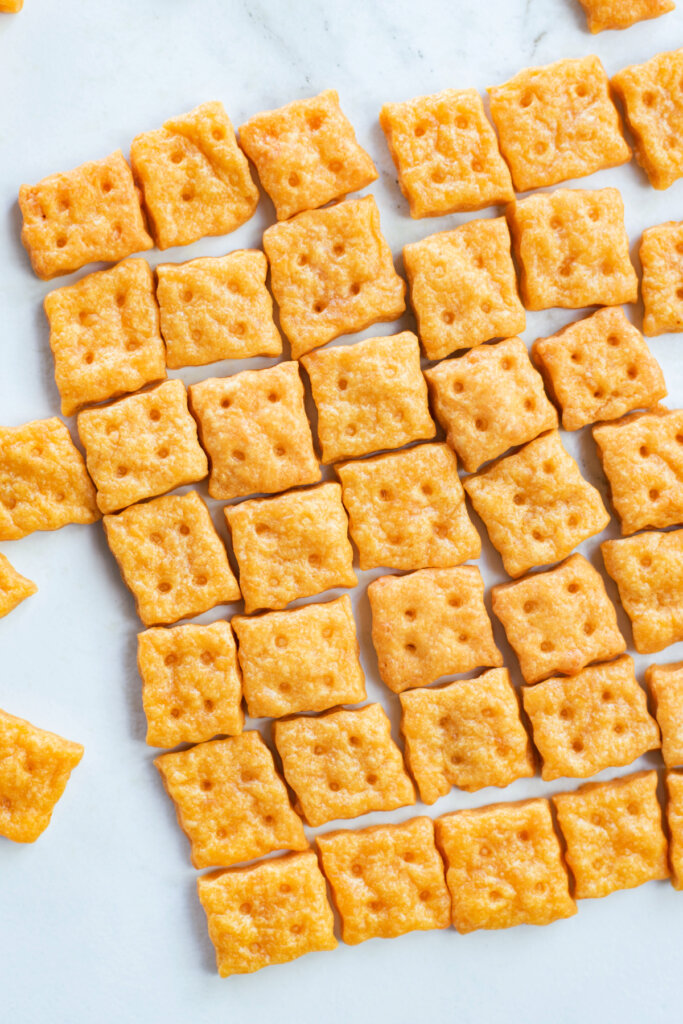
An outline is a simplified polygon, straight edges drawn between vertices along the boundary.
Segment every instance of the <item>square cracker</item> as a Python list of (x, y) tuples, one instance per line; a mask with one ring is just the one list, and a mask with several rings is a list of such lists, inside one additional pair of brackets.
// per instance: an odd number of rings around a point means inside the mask
[(658, 17), (665, 13), (672, 11), (675, 7), (673, 0), (579, 0), (586, 11), (589, 31), (594, 34), (607, 29), (625, 29), (640, 21)]
[(542, 378), (530, 362), (525, 344), (518, 338), (511, 338), (493, 345), (481, 346), (456, 359), (445, 360), (425, 372), (436, 416), (446, 433), (448, 442), (457, 453), (467, 472), (475, 472), (484, 462), (502, 455), (510, 448), (526, 443), (545, 431), (558, 427), (557, 412), (545, 394)]
[(413, 931), (448, 927), (450, 920), (450, 899), (444, 879), (444, 866), (435, 845), (433, 823), (428, 817), (417, 817), (403, 823), (371, 827), (355, 831), (343, 830), (316, 837), (324, 871), (328, 879), (341, 920), (343, 942), (357, 944), (373, 937), (392, 938)]
[(206, 625), (187, 624), (169, 629), (153, 628), (138, 634), (137, 662), (143, 684), (142, 697), (147, 723), (146, 743), (151, 746), (172, 748), (182, 743), (195, 743), (208, 740), (217, 735), (233, 735), (242, 732), (244, 717), (241, 707), (242, 688), (235, 641), (230, 625), (223, 620)]
[(442, 816), (435, 821), (437, 842), (444, 855), (447, 867), (446, 878), (452, 900), (452, 920), (457, 931), (464, 934), (479, 929), (501, 929), (521, 924), (544, 925), (575, 915), (576, 905), (569, 892), (569, 881), (547, 799), (535, 799), (513, 803), (496, 804), (473, 810), (465, 810)]
[(14, 568), (6, 557), (0, 553), (0, 618), (6, 616), (24, 600), (37, 592), (38, 588), (35, 583), (23, 576)]
[(274, 203), (277, 219), (282, 221), (301, 211), (317, 208), (350, 192), (358, 191), (377, 179), (378, 175), (372, 159), (358, 144), (353, 127), (341, 110), (337, 92), (329, 88), (315, 97), (294, 101), (281, 108), (256, 114), (239, 128), (241, 146), (256, 166), (263, 187)]
[(289, 361), (261, 370), (246, 370), (228, 377), (212, 378), (189, 387), (190, 406), (198, 424), (202, 444), (210, 459), (209, 495), (214, 498), (230, 499), (251, 494), (280, 492), (296, 486), (317, 483), (322, 476), (314, 449), (310, 425), (304, 408), (304, 391), (297, 362)]
[(514, 251), (520, 270), (520, 287), (524, 304), (528, 310), (542, 310), (552, 307), (575, 308), (593, 305), (613, 306), (638, 300), (638, 280), (629, 256), (629, 241), (625, 230), (623, 201), (617, 188), (605, 188), (600, 190), (558, 189), (552, 192), (539, 193), (511, 204), (507, 210)]
[(599, 169), (621, 165), (631, 159), (631, 151), (623, 136), (621, 120), (611, 97), (608, 78), (599, 57), (592, 55), (577, 59), (563, 59), (542, 67), (525, 68), (503, 85), (488, 89), (492, 118), (498, 132), (501, 150), (510, 168), (516, 192), (524, 192), (592, 174)]
[(642, 294), (644, 307), (643, 330), (647, 336), (655, 336), (663, 333), (683, 331), (683, 223), (670, 221), (647, 229), (643, 232), (639, 252), (642, 269)]
[(391, 723), (380, 704), (371, 704), (359, 709), (330, 711), (320, 717), (304, 716), (274, 722), (273, 737), (282, 762), (284, 777), (298, 799), (296, 808), (310, 826), (316, 827), (335, 819), (356, 817), (372, 811), (389, 810), (415, 803), (415, 795), (412, 783), (406, 773), (401, 752), (391, 738)]
[(493, 338), (510, 336), (526, 328), (525, 312), (518, 295), (515, 271), (512, 260), (510, 234), (504, 217), (470, 221), (452, 230), (438, 233), (403, 247), (403, 255), (412, 306), (417, 320), (419, 337), (428, 359), (440, 359), (461, 348), (471, 348)]
[(662, 830), (661, 811), (656, 794), (658, 780), (657, 771), (644, 771), (619, 778), (609, 782), (584, 784), (578, 790), (557, 795), (552, 798), (566, 846), (566, 859), (574, 878), (576, 899), (602, 897), (620, 889), (630, 889), (648, 881), (668, 878), (667, 842)]
[(448, 793), (452, 786), (471, 792), (490, 786), (505, 787), (518, 778), (534, 776), (535, 765), (529, 739), (520, 719), (519, 703), (506, 668), (495, 668), (474, 679), (457, 681), (442, 687), (415, 690), (401, 694), (402, 717), (401, 728), (405, 741), (406, 762), (418, 785), (422, 802), (430, 804)]
[(402, 576), (389, 575), (377, 578), (367, 587), (372, 613), (372, 639), (382, 680), (394, 692), (399, 693), (408, 688), (428, 685), (443, 676), (469, 671), (477, 667), (503, 665), (502, 655), (495, 645), (490, 620), (484, 604), (484, 582), (476, 566), (437, 569), (429, 568)]
[(359, 650), (350, 598), (346, 595), (323, 604), (310, 604), (287, 611), (266, 613), (256, 617), (236, 616), (231, 621), (239, 642), (239, 656), (243, 677), (243, 688), (249, 714), (252, 718), (274, 717), (307, 711), (322, 711), (340, 704), (356, 704), (366, 699), (365, 679), (359, 660)]
[(492, 605), (494, 613), (503, 624), (508, 641), (518, 657), (523, 678), (531, 684), (556, 673), (575, 674), (593, 661), (608, 660), (626, 651), (626, 643), (617, 625), (616, 610), (607, 595), (602, 577), (582, 555), (574, 554), (554, 569), (533, 574), (517, 581), (492, 587)]
[(377, 322), (395, 320), (405, 311), (405, 284), (395, 271), (391, 252), (380, 230), (379, 212), (374, 197), (368, 196), (361, 199), (343, 201), (326, 209), (302, 212), (291, 220), (268, 227), (263, 236), (263, 244), (270, 266), (272, 292), (279, 306), (280, 324), (291, 345), (292, 357), (296, 358), (343, 334), (358, 332)]
[(19, 205), (23, 218), (21, 239), (29, 254), (34, 271), (43, 280), (72, 272), (91, 262), (116, 262), (136, 252), (152, 249), (153, 243), (145, 228), (138, 191), (134, 184), (130, 168), (119, 150), (104, 159), (86, 163), (70, 171), (49, 176), (34, 186), (22, 185), (19, 192)]
[(481, 540), (467, 513), (464, 494), (458, 474), (456, 456), (446, 444), (427, 444), (361, 461), (344, 463), (336, 467), (342, 483), (344, 503), (348, 511), (350, 533), (358, 549), (361, 570), (383, 566), (401, 569), (453, 566), (480, 555)]
[(249, 731), (236, 736), (205, 742), (184, 750), (160, 755), (154, 762), (162, 777), (166, 789), (175, 805), (179, 823), (191, 842), (191, 859), (194, 867), (230, 866), (239, 862), (251, 860), (277, 850), (302, 850), (308, 847), (301, 822), (290, 806), (286, 788), (275, 768), (272, 754), (257, 731)]
[(159, 304), (161, 329), (166, 345), (166, 360), (169, 368), (199, 365), (230, 359), (281, 355), (282, 340), (273, 320), (273, 302), (266, 287), (267, 259), (261, 250), (238, 250), (224, 256), (199, 258), (178, 264), (168, 263), (157, 266), (157, 299)]
[(632, 537), (602, 542), (601, 548), (607, 572), (616, 582), (622, 604), (632, 623), (634, 644), (638, 653), (654, 653), (683, 638), (683, 529), (664, 533), (653, 531), (644, 532)]
[(646, 413), (635, 413), (615, 423), (603, 424), (593, 428), (593, 436), (597, 444), (604, 471), (609, 483), (612, 502), (621, 522), (622, 534), (629, 534), (646, 527), (662, 528), (683, 522), (683, 410), (670, 410), (660, 407)]
[(156, 246), (160, 249), (192, 243), (207, 235), (222, 235), (233, 231), (251, 217), (258, 203), (259, 192), (251, 177), (247, 160), (237, 144), (233, 127), (221, 103), (209, 101), (188, 113), (169, 120), (159, 129), (138, 135), (131, 144), (131, 163), (135, 177), (140, 185)]
[(672, 885), (678, 890), (683, 890), (683, 773), (672, 771), (666, 772), (667, 804), (666, 808), (669, 833), (669, 855)]
[(473, 211), (507, 202), (514, 198), (510, 173), (499, 152), (495, 133), (485, 114), (481, 97), (475, 89), (448, 90), (402, 102), (384, 104), (379, 119), (398, 173), (399, 184), (409, 203), (412, 217), (438, 216), (461, 211)]
[(55, 364), (55, 379), (60, 393), (62, 415), (69, 416), (85, 405), (116, 397), (166, 377), (165, 349), (159, 330), (159, 313), (155, 298), (153, 272), (145, 259), (130, 259), (113, 268), (88, 275), (75, 284), (54, 290), (45, 297), (44, 306), (50, 326), (50, 342)]
[(629, 321), (620, 307), (608, 307), (570, 324), (552, 336), (537, 340), (532, 347), (532, 357), (541, 370), (551, 393), (561, 409), (563, 429), (574, 431), (591, 422), (616, 419), (637, 408), (654, 406), (667, 392), (663, 374), (640, 332)]
[(37, 530), (56, 530), (70, 523), (90, 524), (100, 518), (95, 497), (95, 490), (87, 473), (82, 455), (75, 446), (65, 424), (57, 417), (25, 423), (18, 427), (0, 427), (0, 541), (18, 539)]
[(367, 339), (348, 346), (328, 348), (303, 356), (302, 362), (309, 376), (318, 415), (317, 426), (324, 464), (360, 456), (383, 449), (398, 448), (412, 441), (433, 438), (436, 429), (429, 412), (426, 384), (421, 371), (418, 338), (411, 332), (405, 331), (398, 334)]
[(164, 496), (142, 504), (135, 505), (116, 515), (108, 515), (103, 520), (109, 545), (119, 565), (124, 581), (132, 591), (140, 617), (146, 626), (172, 623), (180, 619), (197, 615), (217, 605), (240, 600), (240, 590), (229, 564), (226, 551), (214, 527), (206, 505), (195, 491), (186, 494)]
[(550, 678), (534, 686), (524, 687), (522, 692), (524, 708), (531, 722), (534, 742), (542, 758), (542, 779), (551, 780), (564, 776), (586, 778), (608, 767), (619, 767), (629, 764), (646, 752), (660, 747), (659, 728), (648, 712), (646, 694), (635, 679), (633, 659), (625, 655), (614, 662), (586, 667), (575, 676)]
[(197, 426), (188, 409), (185, 386), (181, 380), (169, 380), (148, 391), (123, 398), (109, 405), (82, 411), (78, 417), (78, 432), (86, 451), (86, 464), (97, 489), (97, 503), (102, 512), (109, 513), (204, 478), (208, 472), (207, 458), (198, 441)]
[(582, 477), (578, 466), (564, 448), (556, 430), (534, 440), (515, 453), (499, 460), (478, 474), (465, 479), (464, 486), (477, 512), (484, 521), (491, 541), (501, 555), (506, 572), (513, 577), (518, 577), (534, 566), (550, 564), (564, 558), (582, 541), (600, 532), (609, 523), (609, 517), (598, 491)]
[(71, 773), (83, 756), (84, 748), (79, 744), (38, 728), (27, 721), (0, 710), (0, 835), (20, 843), (33, 843), (49, 825), (54, 807), (62, 795)]
[(348, 537), (348, 520), (342, 504), (340, 485), (334, 482), (325, 482), (316, 487), (263, 499), (252, 499), (226, 508), (225, 513), (232, 536), (233, 546), (239, 567), (246, 613), (262, 608), (281, 609), (295, 599), (314, 595), (334, 587), (353, 587), (358, 582), (353, 568), (353, 552)]
[(683, 662), (662, 665), (652, 665), (646, 670), (645, 679), (652, 698), (656, 718), (661, 731), (662, 758), (668, 767), (683, 765)]

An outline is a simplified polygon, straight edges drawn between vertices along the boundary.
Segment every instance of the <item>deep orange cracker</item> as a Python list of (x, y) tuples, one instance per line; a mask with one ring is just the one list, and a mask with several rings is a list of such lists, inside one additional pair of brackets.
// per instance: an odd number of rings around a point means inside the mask
[(35, 583), (23, 576), (15, 569), (4, 555), (0, 552), (0, 618), (6, 616), (24, 600), (38, 591)]
[(658, 17), (675, 9), (675, 3), (671, 0), (579, 0), (586, 11), (589, 30), (594, 34), (608, 29), (620, 30), (630, 27), (638, 22)]
[(655, 336), (663, 333), (683, 331), (683, 223), (671, 221), (647, 229), (643, 232), (639, 252), (642, 269), (642, 281), (641, 288), (644, 308), (643, 331), (646, 336)]
[(683, 773), (679, 772), (670, 771), (666, 772), (667, 803), (666, 809), (669, 832), (669, 859), (672, 885), (678, 890), (683, 890)]
[(683, 764), (683, 662), (660, 665), (652, 665), (645, 671), (645, 680), (651, 695), (657, 721), (661, 730), (662, 744), (662, 756), (666, 765), (672, 768)]

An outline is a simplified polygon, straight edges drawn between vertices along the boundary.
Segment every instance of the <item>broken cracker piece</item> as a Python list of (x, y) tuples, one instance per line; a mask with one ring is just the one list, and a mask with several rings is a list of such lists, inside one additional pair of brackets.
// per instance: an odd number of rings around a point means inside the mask
[(0, 618), (6, 616), (24, 600), (36, 593), (38, 589), (35, 583), (23, 576), (15, 569), (4, 555), (0, 553)]

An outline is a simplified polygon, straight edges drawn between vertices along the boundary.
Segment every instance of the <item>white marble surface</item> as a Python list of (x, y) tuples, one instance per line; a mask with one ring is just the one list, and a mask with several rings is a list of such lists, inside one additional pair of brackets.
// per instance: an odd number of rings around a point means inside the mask
[[(683, 898), (662, 882), (581, 904), (578, 917), (547, 928), (459, 936), (454, 932), (417, 934), (306, 957), (292, 964), (225, 981), (218, 979), (183, 835), (151, 763), (154, 752), (146, 747), (135, 659), (137, 618), (98, 528), (71, 528), (0, 546), (41, 591), (0, 624), (0, 706), (86, 744), (86, 753), (48, 830), (34, 847), (0, 841), (0, 1017), (23, 1024), (115, 1022), (315, 1022), (515, 1021), (664, 1022), (680, 1016), (680, 951), (683, 940)], [(382, 173), (372, 190), (380, 203), (383, 227), (400, 265), (400, 246), (467, 218), (410, 221), (377, 121), (380, 104), (440, 89), (497, 84), (528, 64), (597, 52), (610, 72), (682, 43), (683, 10), (623, 32), (590, 37), (576, 0), (378, 0), (251, 2), (216, 0), (28, 0), (21, 16), (0, 18), (0, 422), (9, 425), (59, 411), (41, 299), (50, 288), (33, 277), (19, 240), (17, 185), (127, 146), (133, 135), (207, 99), (222, 99), (236, 126), (253, 113), (332, 86)], [(654, 192), (633, 164), (584, 180), (585, 187), (617, 184), (625, 196), (627, 225), (634, 247), (644, 226), (683, 216), (683, 180), (663, 194)], [(256, 245), (273, 209), (264, 198), (255, 217), (231, 237), (210, 239), (184, 250), (148, 254), (152, 263)], [(430, 809), (431, 814), (575, 786), (573, 782), (546, 786), (538, 779), (470, 796), (454, 791)], [(364, 585), (356, 600), (370, 697), (381, 699), (396, 721), (396, 700), (379, 686), (370, 641)], [(683, 398), (679, 337), (670, 336), (651, 342), (667, 376), (672, 406)], [(527, 342), (575, 318), (558, 310), (528, 316)], [(591, 480), (602, 479), (586, 432), (568, 442)], [(223, 364), (175, 373), (188, 382), (239, 368)], [(502, 578), (500, 561), (487, 550), (483, 562), (489, 584)], [(662, 662), (683, 657), (680, 644), (650, 659)], [(415, 810), (356, 821), (406, 819)], [(383, 324), (365, 334), (389, 333), (396, 327)], [(596, 540), (582, 548), (596, 560)]]

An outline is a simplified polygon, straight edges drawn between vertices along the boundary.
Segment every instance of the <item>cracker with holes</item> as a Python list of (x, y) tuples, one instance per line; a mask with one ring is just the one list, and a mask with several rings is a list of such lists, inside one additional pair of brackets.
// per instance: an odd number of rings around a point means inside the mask
[(502, 623), (509, 643), (517, 655), (524, 681), (531, 684), (556, 673), (574, 675), (591, 662), (608, 660), (624, 652), (626, 643), (617, 625), (616, 610), (607, 595), (602, 577), (582, 555), (574, 554), (560, 565), (548, 571), (533, 574), (514, 582), (492, 587), (492, 611)]
[(318, 415), (317, 428), (324, 464), (381, 450), (398, 448), (412, 441), (432, 438), (437, 430), (429, 412), (426, 384), (421, 371), (418, 339), (412, 332), (406, 331), (399, 334), (368, 339), (348, 346), (328, 348), (303, 356), (302, 362), (309, 376)]
[(468, 472), (474, 472), (485, 462), (500, 456), (510, 448), (526, 443), (545, 431), (558, 427), (557, 412), (546, 396), (541, 376), (530, 363), (525, 344), (518, 338), (511, 338), (494, 345), (481, 346), (456, 359), (445, 360), (425, 372), (436, 416), (446, 433), (448, 442), (454, 449)]
[(55, 530), (71, 523), (89, 524), (100, 518), (95, 497), (95, 490), (89, 477), (80, 451), (76, 448), (64, 423), (54, 416), (48, 419), (29, 422), (18, 427), (0, 427), (0, 541), (18, 539), (38, 530)]
[(489, 89), (491, 115), (499, 135), (501, 151), (510, 168), (515, 189), (520, 192), (549, 186), (565, 180), (587, 176), (602, 168), (618, 166), (630, 160), (631, 152), (623, 136), (620, 117), (611, 98), (608, 78), (599, 57), (589, 56), (578, 59), (564, 59), (545, 66), (524, 69), (504, 84)]
[(162, 777), (166, 789), (175, 805), (179, 823), (191, 843), (191, 861), (195, 868), (226, 866), (256, 858), (276, 850), (302, 850), (308, 847), (301, 822), (290, 805), (285, 786), (275, 767), (272, 754), (257, 731), (248, 731), (237, 736), (201, 743), (183, 751), (159, 755), (154, 762)]
[(348, 519), (342, 503), (340, 485), (334, 482), (327, 482), (315, 487), (270, 498), (252, 499), (226, 508), (225, 512), (239, 569), (246, 614), (261, 608), (281, 609), (295, 599), (314, 595), (334, 587), (353, 587), (358, 582), (353, 568), (353, 553), (348, 537)]
[(281, 108), (257, 114), (239, 128), (242, 149), (256, 166), (263, 187), (273, 201), (278, 221), (285, 220), (302, 211), (320, 207), (333, 200), (364, 188), (377, 179), (378, 174), (371, 158), (358, 144), (352, 125), (341, 110), (337, 91), (329, 89), (312, 98), (294, 101)]
[(518, 778), (534, 776), (535, 764), (528, 736), (521, 722), (518, 700), (506, 668), (495, 668), (474, 679), (462, 680), (440, 687), (415, 690), (401, 694), (402, 717), (401, 728), (405, 741), (406, 762), (417, 783), (422, 801), (430, 805), (448, 793), (453, 785), (470, 793), (489, 786), (505, 787)]
[(277, 721), (273, 727), (273, 737), (282, 762), (284, 777), (298, 799), (296, 808), (308, 824), (315, 827), (336, 819), (351, 818), (373, 811), (388, 810), (416, 803), (412, 782), (406, 773), (401, 753), (391, 738), (391, 723), (381, 705), (375, 703), (356, 710), (341, 709), (328, 712), (320, 717), (304, 716)]
[(621, 30), (629, 27), (641, 21), (655, 18), (675, 9), (675, 3), (671, 0), (579, 0), (586, 12), (590, 32), (594, 34), (606, 30)]
[(667, 803), (666, 807), (667, 821), (669, 832), (669, 854), (672, 884), (676, 890), (683, 890), (683, 773), (679, 772), (669, 771), (666, 775)]
[(235, 735), (242, 731), (244, 716), (241, 707), (242, 688), (234, 637), (229, 622), (220, 621), (205, 625), (188, 624), (168, 629), (155, 627), (138, 634), (137, 662), (143, 684), (142, 697), (147, 723), (146, 741), (150, 746), (172, 748), (182, 743), (198, 743), (219, 735)]
[(310, 604), (287, 611), (275, 611), (256, 616), (235, 616), (231, 623), (239, 642), (239, 657), (243, 678), (243, 688), (249, 715), (254, 718), (281, 716), (308, 711), (324, 711), (337, 705), (361, 703), (366, 697), (365, 681), (359, 658), (359, 649), (350, 598), (346, 595), (323, 604)]
[(501, 556), (505, 570), (511, 577), (518, 577), (534, 566), (546, 565), (564, 558), (582, 541), (600, 532), (610, 520), (598, 491), (583, 478), (576, 463), (562, 446), (557, 430), (533, 440), (520, 450), (499, 460), (478, 474), (465, 479), (464, 485), (476, 511), (484, 521), (491, 541)]
[(428, 930), (448, 927), (450, 920), (450, 898), (445, 884), (443, 863), (435, 845), (433, 823), (428, 817), (418, 817), (402, 823), (371, 827), (355, 831), (343, 830), (316, 837), (324, 871), (329, 882), (341, 920), (343, 942), (357, 944), (373, 937), (393, 938), (415, 930)]
[(658, 780), (657, 771), (644, 771), (619, 778), (609, 782), (583, 784), (577, 791), (557, 795), (552, 798), (566, 846), (566, 859), (574, 878), (576, 899), (599, 898), (621, 889), (633, 888), (648, 881), (668, 878), (667, 842), (662, 829), (661, 810), (656, 794)]
[(638, 300), (638, 280), (629, 256), (629, 241), (625, 230), (623, 201), (617, 188), (605, 188), (600, 190), (559, 189), (552, 192), (539, 193), (511, 204), (507, 212), (514, 252), (520, 269), (520, 289), (525, 307), (530, 310), (541, 310), (553, 307), (574, 308), (593, 305), (613, 306)]
[(292, 355), (295, 359), (343, 334), (358, 332), (378, 322), (396, 320), (405, 310), (405, 284), (395, 271), (391, 252), (380, 230), (379, 212), (374, 197), (368, 196), (361, 199), (344, 201), (325, 209), (302, 212), (292, 219), (269, 227), (263, 235), (263, 246), (270, 265), (272, 291), (278, 305), (282, 330), (290, 342)]
[(644, 307), (643, 330), (646, 336), (655, 336), (663, 333), (683, 331), (683, 222), (668, 222), (647, 229), (643, 232), (639, 252), (642, 269), (642, 294)]
[(212, 378), (189, 387), (190, 406), (197, 421), (202, 444), (210, 459), (209, 495), (214, 498), (229, 499), (256, 493), (276, 493), (298, 486), (317, 483), (322, 475), (314, 450), (310, 425), (304, 408), (304, 391), (297, 362), (287, 361), (263, 370), (246, 370), (228, 377)]
[(654, 406), (667, 394), (663, 373), (640, 332), (629, 322), (621, 308), (609, 307), (570, 324), (552, 336), (537, 340), (532, 347), (532, 358), (539, 367), (554, 398), (561, 410), (563, 428), (571, 431), (600, 420), (613, 420), (636, 409)]
[(261, 250), (238, 250), (224, 256), (199, 258), (178, 264), (168, 263), (157, 266), (157, 299), (159, 304), (161, 331), (165, 341), (167, 367), (174, 369), (216, 362), (220, 360), (281, 355), (282, 340), (273, 320), (273, 302), (266, 287), (267, 261)]
[(0, 835), (19, 843), (33, 843), (49, 825), (54, 808), (64, 791), (72, 771), (79, 763), (85, 750), (81, 745), (39, 728), (0, 709)]
[(133, 506), (116, 515), (105, 516), (103, 521), (108, 542), (125, 582), (133, 594), (140, 617), (146, 626), (169, 624), (183, 618), (199, 615), (217, 605), (240, 600), (240, 590), (229, 564), (226, 551), (214, 527), (206, 505), (195, 491), (182, 495), (171, 495)]
[(334, 918), (327, 897), (326, 883), (314, 851), (305, 851), (263, 861), (251, 866), (206, 874), (197, 880), (199, 898), (206, 913), (210, 938), (215, 948), (218, 971), (221, 977), (254, 972), (266, 966), (288, 962), (308, 953), (335, 949)]
[(367, 589), (372, 613), (372, 640), (377, 656), (380, 675), (384, 683), (397, 694), (411, 687), (425, 686), (444, 676), (469, 671), (478, 667), (503, 665), (502, 655), (495, 644), (489, 617), (484, 604), (484, 582), (478, 568), (473, 565), (440, 569), (427, 568), (403, 576), (389, 575), (374, 580)]
[(446, 861), (446, 878), (452, 901), (452, 922), (457, 931), (464, 934), (480, 929), (499, 929), (525, 924), (544, 926), (576, 914), (576, 905), (570, 894), (568, 876), (555, 830), (548, 801), (541, 798), (514, 803), (497, 804), (445, 815), (435, 821), (437, 841)]
[(19, 192), (19, 205), (23, 218), (21, 237), (37, 276), (44, 280), (70, 273), (92, 262), (116, 262), (136, 252), (152, 249), (153, 243), (145, 228), (138, 191), (134, 184), (130, 168), (119, 150), (106, 158), (86, 163), (70, 171), (49, 176), (34, 186), (22, 185)]
[(616, 582), (622, 604), (631, 621), (635, 648), (640, 653), (653, 653), (683, 639), (683, 529), (664, 533), (649, 530), (632, 537), (602, 542), (601, 548), (607, 572)]
[(458, 349), (470, 348), (497, 337), (508, 337), (526, 329), (525, 312), (518, 295), (515, 271), (512, 260), (510, 234), (504, 217), (470, 221), (453, 230), (442, 232), (404, 246), (403, 258), (410, 289), (410, 299), (417, 321), (419, 338), (428, 359), (441, 359)]
[(37, 592), (37, 585), (22, 575), (16, 570), (5, 556), (0, 553), (0, 618), (6, 616), (23, 601)]
[(645, 678), (655, 710), (655, 716), (661, 731), (661, 744), (663, 760), (668, 767), (683, 765), (683, 662), (662, 665), (652, 665), (646, 670)]
[(97, 489), (97, 503), (102, 512), (111, 513), (146, 498), (157, 496), (177, 487), (204, 479), (208, 472), (207, 458), (198, 441), (197, 426), (188, 409), (185, 386), (181, 380), (169, 380), (148, 391), (121, 399), (107, 406), (82, 411), (78, 417), (78, 432), (86, 451), (86, 464)]
[(55, 364), (55, 377), (61, 400), (62, 415), (70, 416), (84, 406), (138, 390), (145, 385), (166, 378), (165, 348), (159, 330), (159, 314), (155, 298), (153, 272), (145, 259), (130, 259), (111, 269), (90, 274), (75, 284), (54, 290), (45, 297), (44, 304), (50, 327), (50, 342)]
[(464, 494), (458, 474), (456, 456), (446, 444), (426, 444), (402, 451), (339, 465), (337, 471), (342, 483), (344, 503), (348, 511), (350, 533), (358, 549), (361, 570), (382, 566), (401, 569), (439, 568), (457, 565), (481, 554), (481, 540), (467, 513)]
[(400, 189), (409, 201), (411, 217), (439, 216), (460, 211), (473, 211), (507, 202), (514, 198), (510, 173), (499, 152), (495, 134), (486, 116), (480, 95), (473, 89), (458, 90), (448, 89), (436, 94), (421, 96), (405, 102), (387, 103), (382, 107), (379, 120), (397, 170)]

